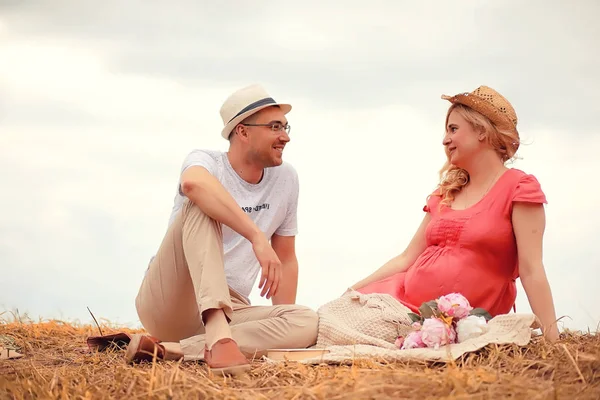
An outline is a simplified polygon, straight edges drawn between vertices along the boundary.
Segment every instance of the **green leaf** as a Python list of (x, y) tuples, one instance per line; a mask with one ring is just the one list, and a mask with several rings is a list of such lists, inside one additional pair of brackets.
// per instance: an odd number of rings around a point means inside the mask
[(436, 313), (437, 314), (439, 314), (438, 306), (437, 305), (437, 301), (433, 300), (430, 301), (426, 303), (426, 304), (430, 306)]
[(422, 319), (420, 315), (410, 312), (409, 311), (408, 315), (412, 322), (422, 322)]
[(423, 303), (419, 309), (421, 315), (424, 319), (434, 317), (438, 315), (439, 313), (437, 308), (437, 304), (435, 300)]
[(471, 310), (469, 314), (472, 315), (481, 316), (485, 318), (487, 322), (488, 321), (492, 319), (491, 313), (490, 315), (485, 309), (481, 308), (473, 308), (475, 309)]

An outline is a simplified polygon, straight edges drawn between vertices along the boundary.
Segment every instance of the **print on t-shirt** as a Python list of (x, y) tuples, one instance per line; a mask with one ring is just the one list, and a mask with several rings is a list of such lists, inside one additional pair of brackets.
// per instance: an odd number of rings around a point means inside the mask
[(271, 204), (265, 203), (263, 203), (263, 204), (252, 207), (241, 207), (244, 212), (248, 213), (252, 213), (253, 211), (257, 212), (264, 209), (269, 209), (270, 205)]

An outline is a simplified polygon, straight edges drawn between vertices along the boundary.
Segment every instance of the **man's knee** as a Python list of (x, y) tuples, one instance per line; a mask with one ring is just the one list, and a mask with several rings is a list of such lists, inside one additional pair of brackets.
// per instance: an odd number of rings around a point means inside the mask
[(294, 305), (288, 322), (292, 325), (292, 330), (291, 334), (297, 343), (296, 346), (301, 347), (308, 347), (314, 345), (317, 339), (318, 325), (318, 316), (316, 312), (309, 307), (298, 305)]

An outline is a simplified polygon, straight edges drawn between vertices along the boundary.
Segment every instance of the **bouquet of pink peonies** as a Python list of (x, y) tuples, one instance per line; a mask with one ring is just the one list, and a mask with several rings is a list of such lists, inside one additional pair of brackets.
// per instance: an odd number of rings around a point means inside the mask
[(419, 309), (420, 315), (413, 313), (409, 313), (414, 330), (405, 337), (398, 337), (395, 344), (399, 349), (428, 348), (433, 348), (437, 349), (442, 346), (454, 343), (459, 343), (474, 337), (480, 336), (487, 331), (487, 323), (492, 317), (487, 311), (481, 308), (473, 308), (465, 297), (458, 293), (451, 293), (434, 300), (423, 303)]

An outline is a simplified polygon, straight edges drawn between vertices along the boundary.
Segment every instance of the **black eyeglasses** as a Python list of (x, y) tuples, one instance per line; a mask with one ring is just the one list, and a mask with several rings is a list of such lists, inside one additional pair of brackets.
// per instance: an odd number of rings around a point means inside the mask
[(241, 125), (248, 126), (266, 126), (271, 128), (271, 130), (276, 132), (285, 130), (287, 134), (289, 134), (291, 129), (291, 127), (289, 124), (285, 124), (285, 125), (279, 122), (271, 122), (273, 123), (263, 124), (243, 124)]

